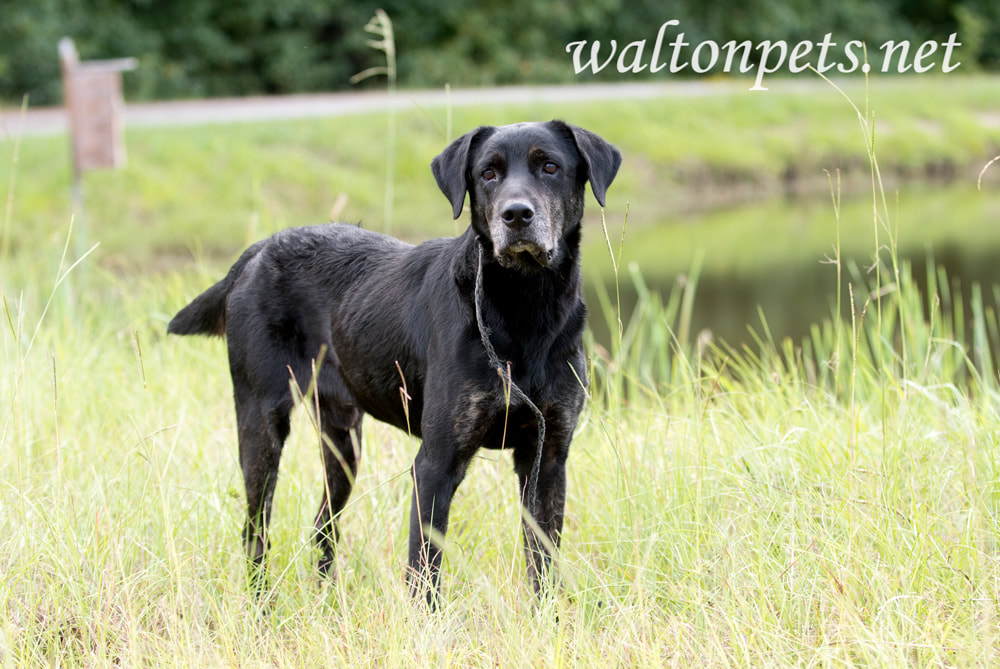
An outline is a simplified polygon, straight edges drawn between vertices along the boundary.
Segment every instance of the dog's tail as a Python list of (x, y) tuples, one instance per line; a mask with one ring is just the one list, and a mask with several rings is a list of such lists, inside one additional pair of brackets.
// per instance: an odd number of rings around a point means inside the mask
[(168, 324), (167, 332), (171, 334), (184, 335), (201, 334), (219, 336), (224, 336), (226, 324), (225, 319), (227, 297), (236, 281), (246, 266), (260, 251), (265, 241), (261, 241), (249, 247), (232, 266), (226, 277), (209, 288), (180, 310)]

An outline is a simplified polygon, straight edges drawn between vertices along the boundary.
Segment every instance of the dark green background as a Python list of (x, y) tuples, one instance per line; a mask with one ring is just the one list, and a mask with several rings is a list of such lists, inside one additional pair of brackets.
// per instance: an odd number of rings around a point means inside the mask
[[(180, 98), (341, 90), (348, 87), (350, 75), (383, 63), (382, 54), (368, 47), (364, 27), (376, 8), (383, 8), (393, 21), (397, 43), (399, 85), (412, 87), (465, 86), (583, 81), (594, 75), (575, 76), (564, 46), (573, 40), (618, 40), (619, 47), (642, 38), (652, 43), (662, 22), (676, 19), (688, 42), (741, 40), (819, 41), (830, 31), (835, 41), (866, 40), (873, 64), (878, 62), (877, 46), (887, 40), (942, 41), (956, 31), (963, 46), (957, 55), (964, 71), (1000, 68), (1000, 4), (994, 0), (841, 0), (817, 3), (812, 0), (759, 0), (739, 5), (715, 0), (637, 1), (613, 0), (579, 3), (562, 0), (508, 0), (503, 3), (468, 4), (450, 0), (171, 0), (0, 0), (0, 100), (19, 104), (26, 93), (32, 105), (57, 103), (62, 98), (55, 44), (64, 34), (73, 37), (83, 60), (137, 56), (142, 67), (125, 78), (128, 99)], [(611, 67), (596, 78), (622, 78)], [(384, 85), (371, 79), (365, 86)]]

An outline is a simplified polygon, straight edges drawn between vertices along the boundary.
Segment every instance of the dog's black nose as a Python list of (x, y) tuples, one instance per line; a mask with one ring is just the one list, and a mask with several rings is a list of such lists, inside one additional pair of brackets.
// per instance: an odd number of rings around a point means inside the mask
[(512, 202), (505, 207), (501, 214), (501, 218), (506, 225), (513, 228), (518, 229), (526, 227), (532, 223), (534, 216), (534, 212), (530, 205), (522, 202)]

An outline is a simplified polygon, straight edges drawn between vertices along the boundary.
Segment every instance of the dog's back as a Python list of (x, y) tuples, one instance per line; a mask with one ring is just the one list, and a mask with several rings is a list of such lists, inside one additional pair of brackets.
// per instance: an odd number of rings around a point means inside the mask
[(239, 285), (253, 283), (253, 291), (264, 291), (267, 297), (280, 302), (296, 297), (285, 291), (300, 289), (322, 290), (324, 285), (335, 284), (323, 300), (326, 304), (348, 284), (366, 279), (390, 257), (403, 255), (414, 247), (389, 237), (350, 225), (327, 224), (284, 230), (247, 248), (233, 265), (225, 277), (199, 295), (173, 317), (167, 328), (169, 334), (226, 336), (227, 299)]
[[(292, 399), (288, 389), (288, 370), (304, 390), (311, 383), (313, 364), (320, 368), (320, 390), (348, 398), (378, 419), (419, 436), (429, 312), (420, 286), (432, 274), (431, 283), (439, 286), (442, 277), (451, 269), (448, 261), (437, 262), (452, 239), (434, 239), (415, 247), (382, 234), (343, 223), (286, 229), (246, 249), (225, 277), (180, 310), (170, 323), (167, 332), (180, 335), (204, 334), (227, 337), (231, 371), (252, 381), (241, 387), (260, 398), (270, 394), (269, 405), (288, 405)], [(398, 388), (405, 377), (408, 388), (410, 406), (400, 404)]]

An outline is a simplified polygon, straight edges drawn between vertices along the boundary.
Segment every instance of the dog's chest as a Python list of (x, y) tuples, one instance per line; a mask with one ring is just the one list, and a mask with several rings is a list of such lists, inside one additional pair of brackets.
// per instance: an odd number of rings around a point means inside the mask
[[(497, 373), (494, 382), (485, 384), (472, 382), (464, 384), (453, 412), (454, 435), (459, 442), (475, 447), (496, 448), (514, 448), (523, 443), (533, 444), (538, 434), (538, 421), (536, 413), (511, 389), (509, 380)], [(585, 375), (577, 376), (565, 361), (565, 370), (550, 376), (544, 386), (524, 386), (524, 391), (544, 417), (546, 433), (572, 431), (584, 402), (585, 392), (581, 383), (585, 383)], [(514, 384), (520, 383), (515, 375)]]

